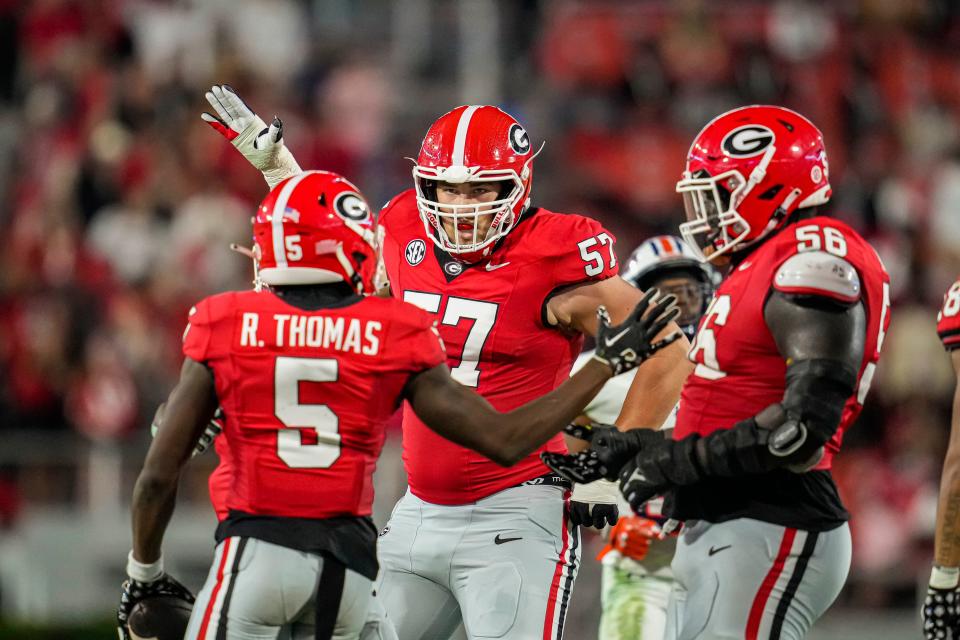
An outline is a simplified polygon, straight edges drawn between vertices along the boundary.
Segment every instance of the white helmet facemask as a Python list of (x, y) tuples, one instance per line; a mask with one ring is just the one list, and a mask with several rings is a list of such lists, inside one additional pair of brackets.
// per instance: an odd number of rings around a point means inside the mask
[[(514, 213), (524, 195), (524, 182), (514, 170), (477, 170), (462, 166), (454, 166), (437, 169), (415, 166), (413, 171), (417, 194), (417, 204), (427, 232), (434, 242), (447, 253), (458, 254), (477, 252), (491, 246), (510, 231), (516, 223), (517, 217)], [(453, 184), (476, 183), (508, 183), (494, 201), (472, 204), (440, 204), (436, 191), (436, 184), (442, 182)], [(490, 216), (490, 226), (481, 234), (480, 223), (485, 216)], [(461, 241), (463, 225), (472, 225), (472, 232)], [(448, 234), (443, 224), (451, 221), (454, 234)]]

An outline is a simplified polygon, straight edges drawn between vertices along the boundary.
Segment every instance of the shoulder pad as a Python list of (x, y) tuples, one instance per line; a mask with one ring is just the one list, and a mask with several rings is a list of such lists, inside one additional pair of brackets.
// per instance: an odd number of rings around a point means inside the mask
[[(413, 189), (408, 189), (395, 196), (384, 204), (379, 213), (377, 219), (378, 223), (382, 225), (386, 223), (386, 218), (389, 213), (400, 205), (405, 204), (413, 204), (413, 211), (417, 211), (415, 197)], [(390, 216), (392, 220), (395, 216)]]
[(858, 301), (861, 295), (861, 282), (856, 270), (846, 259), (821, 251), (808, 251), (793, 255), (780, 266), (775, 275), (773, 285), (774, 289), (787, 294), (821, 296), (829, 298), (845, 304), (852, 304)]

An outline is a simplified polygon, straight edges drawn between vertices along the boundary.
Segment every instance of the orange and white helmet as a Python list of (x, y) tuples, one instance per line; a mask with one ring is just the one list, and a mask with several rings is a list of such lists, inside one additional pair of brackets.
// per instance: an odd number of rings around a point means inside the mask
[(335, 173), (324, 171), (308, 171), (287, 179), (275, 186), (261, 204), (253, 220), (254, 246), (253, 252), (259, 281), (269, 285), (298, 285), (346, 282), (359, 294), (372, 292), (376, 266), (376, 229), (368, 204), (357, 188), (345, 178)]
[[(497, 107), (485, 105), (459, 106), (441, 117), (431, 126), (424, 139), (413, 172), (416, 187), (418, 208), (428, 234), (441, 249), (459, 259), (472, 263), (489, 255), (497, 241), (508, 234), (529, 204), (532, 179), (532, 161), (535, 156), (528, 134), (514, 118)], [(480, 205), (440, 204), (437, 199), (437, 182), (460, 184), (471, 182), (505, 182), (506, 186), (494, 201)], [(455, 229), (459, 223), (473, 224), (473, 235), (471, 241), (461, 242), (457, 233), (451, 238), (442, 225), (444, 219), (453, 220)], [(477, 216), (493, 214), (490, 228), (480, 237)]]

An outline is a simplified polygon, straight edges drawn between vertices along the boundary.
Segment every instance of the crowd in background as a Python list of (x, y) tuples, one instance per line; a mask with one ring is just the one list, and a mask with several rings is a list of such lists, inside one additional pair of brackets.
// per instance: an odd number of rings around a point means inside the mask
[[(547, 141), (535, 164), (534, 202), (550, 209), (590, 214), (616, 233), (621, 258), (652, 233), (675, 232), (683, 211), (674, 189), (690, 139), (712, 116), (742, 103), (774, 103), (800, 110), (825, 132), (834, 197), (827, 211), (850, 222), (876, 246), (892, 277), (893, 320), (867, 407), (836, 462), (836, 476), (853, 517), (855, 564), (846, 601), (880, 606), (912, 600), (915, 580), (929, 562), (938, 478), (949, 425), (953, 376), (933, 329), (940, 297), (960, 270), (960, 10), (948, 0), (813, 2), (643, 2), (478, 0), (462, 2), (313, 0), (123, 0), (0, 0), (0, 238), (0, 442), (10, 430), (75, 431), (96, 442), (127, 438), (143, 428), (178, 376), (179, 341), (190, 305), (209, 293), (250, 286), (252, 264), (227, 246), (250, 243), (250, 215), (267, 190), (259, 174), (199, 118), (205, 90), (214, 82), (232, 84), (265, 119), (281, 116), (286, 140), (302, 167), (337, 170), (355, 181), (375, 206), (411, 184), (410, 163), (431, 120), (463, 101), (496, 102), (522, 120), (534, 141)], [(14, 524), (16, 505), (27, 499), (15, 465), (0, 469), (0, 526)], [(460, 51), (472, 28), (495, 35), (491, 47)], [(468, 95), (473, 87), (493, 87), (492, 95)], [(477, 7), (495, 10), (493, 15), (470, 15)]]

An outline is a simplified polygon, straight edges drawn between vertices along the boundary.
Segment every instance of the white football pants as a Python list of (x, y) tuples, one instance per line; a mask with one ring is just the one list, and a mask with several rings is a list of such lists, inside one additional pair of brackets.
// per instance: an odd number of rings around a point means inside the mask
[(571, 591), (579, 566), (579, 537), (575, 527), (569, 525), (566, 505), (570, 492), (560, 487), (523, 485), (505, 490), (468, 505), (446, 506), (427, 503), (409, 492), (399, 501), (377, 544), (381, 568), (376, 591), (401, 640), (436, 640), (465, 635), (469, 639), (500, 638), (507, 640), (561, 639)]

